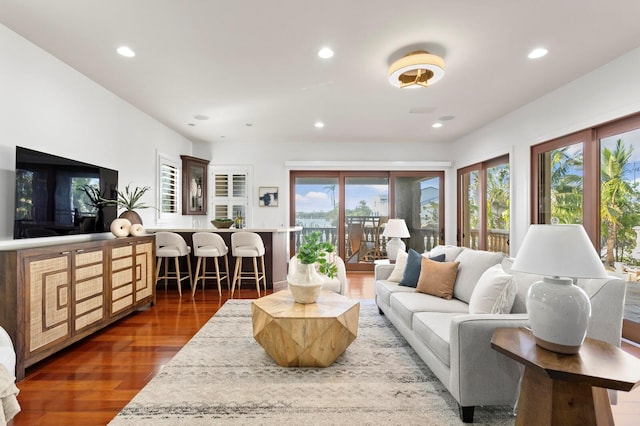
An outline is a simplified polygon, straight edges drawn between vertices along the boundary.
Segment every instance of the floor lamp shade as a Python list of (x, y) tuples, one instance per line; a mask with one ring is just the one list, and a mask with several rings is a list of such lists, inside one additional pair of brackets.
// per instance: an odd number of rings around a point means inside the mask
[(557, 352), (570, 354), (578, 352), (585, 338), (591, 311), (590, 300), (584, 291), (572, 282), (577, 278), (606, 278), (607, 274), (597, 253), (584, 229), (581, 225), (531, 225), (513, 264), (512, 270), (534, 274), (542, 275), (543, 279), (531, 285), (527, 293), (526, 304), (532, 332), (539, 346)]
[(386, 244), (387, 257), (391, 260), (395, 260), (399, 251), (404, 251), (406, 247), (404, 242), (399, 238), (409, 238), (410, 234), (407, 227), (404, 219), (389, 219), (386, 225), (382, 235), (389, 239)]

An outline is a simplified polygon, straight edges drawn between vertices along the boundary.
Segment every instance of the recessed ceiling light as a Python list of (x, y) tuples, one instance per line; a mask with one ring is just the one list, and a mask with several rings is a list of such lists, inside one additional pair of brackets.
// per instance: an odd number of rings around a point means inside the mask
[(334, 56), (334, 51), (328, 47), (324, 47), (318, 51), (318, 55), (319, 57), (324, 59), (328, 59)]
[(121, 46), (116, 49), (116, 52), (125, 57), (134, 57), (135, 55), (135, 53), (130, 47), (126, 46)]
[(251, 127), (254, 125), (251, 123), (246, 123), (245, 126), (247, 127)]
[(437, 122), (433, 124), (432, 127), (435, 128), (439, 128), (443, 127), (443, 124), (441, 123)]
[(188, 125), (193, 127), (196, 125), (193, 123), (188, 123)]
[(544, 48), (536, 48), (529, 53), (528, 56), (529, 59), (535, 59), (540, 58), (544, 56), (548, 53), (548, 50)]
[(198, 114), (200, 115), (194, 115), (194, 117), (192, 118), (199, 120), (208, 120), (210, 116), (204, 115)]
[(440, 121), (449, 121), (454, 119), (456, 117), (454, 116), (448, 115), (450, 116), (443, 116), (438, 119)]
[(326, 125), (323, 122), (319, 121), (314, 124), (314, 126), (317, 128), (322, 128)]

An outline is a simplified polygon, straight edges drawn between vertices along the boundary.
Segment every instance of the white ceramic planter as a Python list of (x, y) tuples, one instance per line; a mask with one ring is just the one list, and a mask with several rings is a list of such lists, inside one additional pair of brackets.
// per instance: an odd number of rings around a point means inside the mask
[(322, 278), (315, 268), (315, 265), (311, 264), (305, 264), (299, 263), (294, 274), (288, 276), (288, 286), (295, 301), (298, 303), (304, 304), (315, 303), (321, 290), (323, 282)]

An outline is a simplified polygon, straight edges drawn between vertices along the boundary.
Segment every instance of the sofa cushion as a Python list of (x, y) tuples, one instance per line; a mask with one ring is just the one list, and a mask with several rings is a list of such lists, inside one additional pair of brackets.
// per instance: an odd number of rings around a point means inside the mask
[(422, 257), (420, 253), (419, 253), (413, 249), (409, 249), (406, 263), (402, 279), (399, 284), (403, 286), (406, 286), (415, 288), (417, 284), (420, 273), (421, 267), (421, 261)]
[(441, 253), (443, 254), (430, 256), (423, 254), (423, 257), (427, 256), (430, 260), (438, 262), (445, 262), (446, 260), (446, 255), (443, 253)]
[(441, 312), (468, 313), (468, 304), (455, 299), (448, 300), (418, 292), (395, 292), (390, 295), (390, 305), (392, 309), (397, 315), (408, 327), (412, 327), (412, 317), (414, 313), (423, 312)]
[(457, 273), (458, 266), (458, 262), (439, 262), (423, 257), (421, 261), (421, 270), (417, 284), (416, 291), (432, 295), (446, 299), (451, 299), (453, 294), (453, 289)]
[(388, 279), (390, 281), (399, 283), (402, 279), (407, 261), (408, 255), (405, 251), (399, 251), (395, 262), (395, 266)]
[(458, 268), (458, 273), (453, 293), (454, 297), (465, 302), (469, 303), (474, 288), (481, 275), (490, 267), (501, 262), (504, 257), (504, 253), (491, 252), (468, 249), (464, 249), (456, 259), (460, 264)]
[(417, 338), (423, 342), (446, 366), (450, 366), (450, 325), (453, 317), (460, 315), (460, 313), (420, 312), (413, 315), (413, 331)]
[(501, 263), (491, 267), (484, 272), (478, 281), (473, 291), (469, 304), (469, 312), (472, 314), (505, 314), (510, 312), (512, 308), (516, 293), (516, 282), (515, 277), (504, 272)]
[(397, 283), (386, 280), (378, 280), (375, 284), (375, 291), (377, 298), (381, 299), (386, 305), (390, 305), (390, 297), (392, 293), (399, 292), (404, 292), (415, 293), (415, 289), (411, 287), (401, 286)]
[(445, 255), (445, 261), (450, 262), (455, 260), (465, 248), (457, 246), (451, 245), (439, 245), (432, 248), (432, 250), (428, 253), (430, 257), (434, 257), (443, 254)]

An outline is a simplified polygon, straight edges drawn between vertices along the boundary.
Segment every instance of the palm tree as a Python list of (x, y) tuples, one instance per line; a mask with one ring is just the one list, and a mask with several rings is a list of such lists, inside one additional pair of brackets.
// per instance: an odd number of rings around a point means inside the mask
[(510, 176), (508, 163), (502, 165), (490, 168), (487, 171), (487, 217), (490, 222), (487, 224), (490, 229), (499, 229), (501, 230), (508, 229), (509, 225), (508, 219), (510, 197), (509, 176)]
[(623, 175), (625, 168), (629, 163), (633, 152), (633, 146), (628, 147), (624, 145), (622, 139), (618, 139), (613, 150), (606, 148), (602, 148), (601, 159), (601, 198), (600, 215), (606, 234), (606, 253), (605, 264), (612, 267), (615, 260), (614, 254), (616, 238), (619, 226), (624, 213), (625, 208), (629, 201), (630, 196), (634, 195), (634, 188), (630, 183), (624, 180)]
[(326, 191), (330, 191), (331, 193), (331, 198), (333, 209), (337, 208), (336, 207), (335, 193), (336, 191), (336, 184), (332, 184), (332, 185), (325, 186), (323, 189)]
[(558, 219), (559, 223), (576, 224), (582, 223), (583, 219), (582, 215), (583, 205), (583, 178), (581, 173), (583, 166), (583, 156), (582, 151), (575, 153), (569, 153), (569, 147), (564, 147), (549, 152), (550, 176), (550, 189), (551, 217)]

